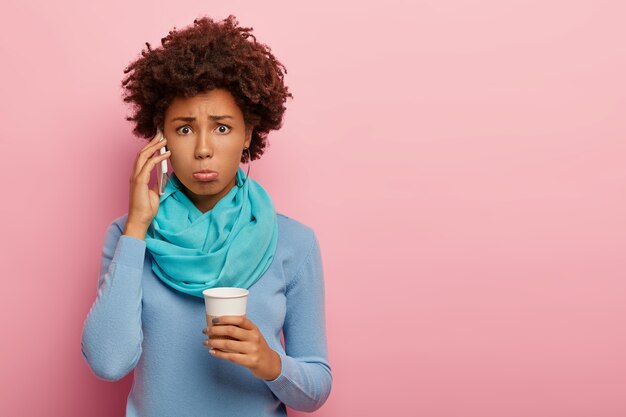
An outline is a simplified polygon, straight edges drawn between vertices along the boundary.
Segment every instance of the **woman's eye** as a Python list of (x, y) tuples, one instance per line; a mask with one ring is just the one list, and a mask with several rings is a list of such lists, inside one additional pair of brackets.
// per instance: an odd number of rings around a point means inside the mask
[[(182, 133), (186, 135), (190, 129), (190, 127), (188, 126), (183, 126), (179, 128), (178, 127), (177, 132)], [(183, 132), (183, 128), (184, 129), (188, 130), (185, 132)]]
[(217, 127), (218, 132), (222, 134), (224, 134), (230, 132), (230, 127), (222, 124)]

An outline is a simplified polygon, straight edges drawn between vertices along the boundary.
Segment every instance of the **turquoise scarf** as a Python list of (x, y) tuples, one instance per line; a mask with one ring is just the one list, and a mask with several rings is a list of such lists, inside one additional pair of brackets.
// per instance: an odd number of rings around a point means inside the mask
[(244, 183), (245, 174), (239, 166), (236, 176), (237, 184), (209, 211), (202, 213), (183, 191), (185, 187), (175, 175), (171, 173), (160, 201), (160, 207), (148, 230), (145, 240), (152, 257), (152, 270), (164, 283), (177, 290), (200, 298), (204, 289), (216, 287), (237, 287), (249, 289), (270, 266), (277, 245), (278, 233), (276, 214), (271, 197), (259, 183), (248, 177)]

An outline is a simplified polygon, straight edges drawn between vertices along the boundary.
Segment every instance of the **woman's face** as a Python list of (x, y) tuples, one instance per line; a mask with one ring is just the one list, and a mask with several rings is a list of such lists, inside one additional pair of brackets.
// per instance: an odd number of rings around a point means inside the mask
[[(170, 104), (166, 111), (164, 121), (164, 135), (167, 139), (167, 148), (171, 151), (170, 162), (177, 177), (186, 188), (185, 193), (203, 213), (212, 209), (218, 201), (236, 185), (236, 174), (244, 148), (250, 145), (252, 129), (246, 130), (243, 114), (229, 91), (222, 89), (214, 89), (189, 98), (176, 97)], [(203, 181), (193, 176), (194, 172), (206, 169), (217, 172), (217, 177), (211, 181)]]

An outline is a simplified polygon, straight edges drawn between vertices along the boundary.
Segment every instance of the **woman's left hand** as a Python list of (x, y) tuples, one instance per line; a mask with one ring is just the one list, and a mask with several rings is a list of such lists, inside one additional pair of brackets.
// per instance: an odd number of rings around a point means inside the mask
[[(244, 316), (220, 316), (218, 322), (208, 328), (209, 339), (202, 341), (204, 345), (210, 348), (209, 352), (216, 357), (224, 359), (243, 366), (249, 369), (256, 378), (267, 380), (277, 379), (281, 371), (281, 360), (277, 353), (269, 347), (264, 337), (255, 324)], [(214, 339), (215, 336), (225, 336), (231, 339)], [(207, 327), (202, 331), (207, 335)], [(221, 349), (227, 350), (232, 352), (225, 352)]]

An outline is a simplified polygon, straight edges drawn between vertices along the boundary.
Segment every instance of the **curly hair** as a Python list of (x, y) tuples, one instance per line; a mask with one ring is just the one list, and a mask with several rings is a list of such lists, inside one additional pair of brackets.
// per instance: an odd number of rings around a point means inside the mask
[[(133, 105), (134, 115), (125, 119), (134, 122), (133, 134), (147, 138), (155, 136), (157, 127), (164, 125), (165, 112), (172, 100), (178, 96), (187, 98), (214, 88), (223, 88), (231, 93), (242, 112), (247, 127), (253, 127), (250, 149), (250, 160), (258, 159), (265, 151), (268, 133), (281, 127), (287, 97), (293, 97), (284, 84), (284, 73), (288, 71), (273, 55), (269, 46), (257, 42), (251, 27), (239, 27), (235, 16), (230, 15), (220, 23), (206, 16), (195, 19), (192, 25), (178, 32), (175, 27), (161, 40), (162, 48), (152, 49), (148, 42), (140, 57), (125, 68), (124, 73), (130, 73), (122, 82), (124, 101)], [(246, 163), (249, 155), (243, 154), (241, 161)]]

